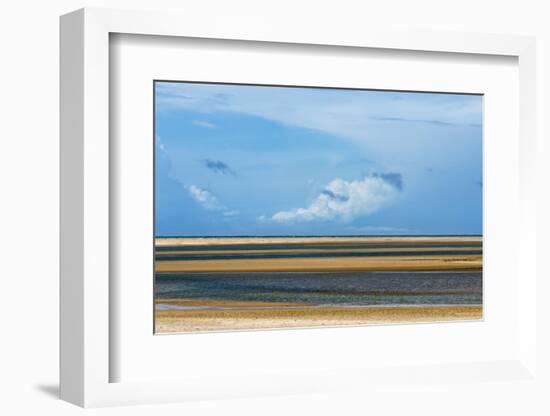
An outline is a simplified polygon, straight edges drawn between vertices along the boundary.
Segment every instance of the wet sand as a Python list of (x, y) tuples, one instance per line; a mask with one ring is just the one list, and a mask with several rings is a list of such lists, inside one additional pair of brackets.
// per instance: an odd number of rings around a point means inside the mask
[(187, 299), (155, 299), (155, 305), (171, 305), (185, 307), (195, 307), (200, 306), (202, 307), (217, 308), (262, 307), (277, 307), (300, 306), (309, 306), (306, 303), (282, 302), (246, 301), (224, 300)]
[[(481, 248), (473, 244), (469, 246), (451, 247), (439, 247), (423, 246), (417, 247), (400, 247), (374, 248), (359, 248), (355, 249), (351, 248), (319, 248), (297, 249), (256, 249), (246, 250), (246, 254), (277, 254), (310, 253), (337, 253), (341, 252), (358, 253), (374, 253), (382, 251), (385, 252), (396, 252), (405, 251), (410, 252), (443, 251), (469, 251)], [(157, 254), (161, 256), (170, 255), (195, 255), (199, 254), (204, 255), (229, 254), (242, 254), (244, 250), (232, 250), (228, 249), (224, 250), (186, 250), (183, 248), (175, 250), (164, 250)]]
[(315, 307), (276, 308), (252, 309), (248, 307), (240, 309), (236, 306), (228, 310), (224, 309), (190, 310), (156, 310), (156, 333), (173, 333), (205, 331), (219, 331), (255, 329), (292, 328), (301, 328), (325, 326), (357, 326), (379, 324), (410, 323), (468, 320), (478, 320), (482, 318), (482, 306), (406, 306), (346, 307), (319, 308)]

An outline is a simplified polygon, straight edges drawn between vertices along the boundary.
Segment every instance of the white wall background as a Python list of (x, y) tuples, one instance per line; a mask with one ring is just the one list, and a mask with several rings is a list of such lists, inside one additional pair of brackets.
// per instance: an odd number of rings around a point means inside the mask
[[(138, 9), (175, 10), (196, 15), (207, 24), (212, 13), (227, 15), (228, 19), (237, 14), (268, 16), (284, 25), (301, 25), (306, 32), (311, 25), (326, 27), (328, 31), (337, 31), (340, 25), (366, 26), (371, 22), (444, 30), (536, 35), (538, 44), (538, 100), (540, 220), (539, 235), (549, 235), (549, 221), (542, 214), (550, 212), (549, 157), (550, 124), (546, 121), (550, 113), (550, 14), (545, 0), (471, 0), (449, 1), (435, 0), (339, 1), (233, 0), (229, 1), (113, 0), (64, 1), (12, 0), (2, 3), (0, 14), (0, 83), (0, 124), (1, 128), (0, 173), (2, 196), (0, 207), (0, 331), (0, 413), (10, 415), (43, 413), (61, 415), (81, 413), (81, 409), (57, 400), (58, 364), (58, 16), (81, 7), (109, 7)], [(394, 398), (389, 389), (386, 395), (370, 397), (366, 391), (363, 398), (342, 393), (319, 396), (282, 397), (137, 407), (92, 410), (98, 415), (147, 414), (152, 412), (183, 413), (193, 415), (366, 414), (396, 414), (398, 408), (407, 402), (408, 414), (524, 414), (529, 415), (550, 414), (549, 405), (542, 390), (531, 389), (530, 385), (520, 386), (499, 383), (482, 389), (466, 385), (438, 386), (436, 391), (449, 400), (438, 400), (421, 387), (412, 389), (406, 397)], [(542, 350), (539, 359), (548, 373), (550, 302), (540, 301)], [(543, 281), (538, 287), (541, 301), (550, 293), (550, 285)], [(541, 275), (550, 277), (550, 269), (540, 261)], [(540, 237), (540, 258), (546, 256)]]

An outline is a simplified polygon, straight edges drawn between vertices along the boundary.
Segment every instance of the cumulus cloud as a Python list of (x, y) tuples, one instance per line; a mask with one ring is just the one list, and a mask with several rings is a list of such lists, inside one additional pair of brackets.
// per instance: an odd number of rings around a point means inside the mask
[(302, 208), (295, 208), (290, 210), (277, 212), (271, 217), (272, 221), (281, 223), (336, 220), (350, 221), (356, 218), (368, 215), (378, 210), (396, 198), (403, 188), (401, 175), (397, 173), (389, 173), (385, 174), (375, 173), (360, 180), (348, 181), (341, 179), (333, 179), (308, 207)]
[(203, 159), (202, 162), (206, 168), (207, 167), (210, 170), (216, 173), (219, 173), (225, 175), (235, 175), (235, 173), (227, 164), (222, 161), (218, 160)]

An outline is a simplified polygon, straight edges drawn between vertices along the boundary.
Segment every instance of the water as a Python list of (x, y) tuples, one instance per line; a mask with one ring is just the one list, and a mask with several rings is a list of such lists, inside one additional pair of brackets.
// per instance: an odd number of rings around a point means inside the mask
[(401, 272), (267, 272), (227, 273), (223, 272), (209, 273), (156, 273), (155, 297), (160, 300), (169, 298), (246, 301), (287, 302), (296, 302), (322, 306), (414, 305), (482, 305), (482, 271), (462, 271), (416, 272)]
[(438, 255), (482, 255), (482, 250), (473, 249), (473, 250), (443, 250), (411, 251), (404, 250), (396, 251), (386, 251), (360, 252), (340, 252), (330, 251), (326, 252), (288, 253), (252, 253), (248, 252), (238, 253), (219, 253), (215, 254), (207, 253), (177, 254), (167, 254), (169, 253), (156, 254), (156, 260), (220, 260), (243, 259), (255, 259), (316, 258), (329, 257), (333, 258), (340, 257), (383, 257), (400, 255), (401, 256), (415, 256)]

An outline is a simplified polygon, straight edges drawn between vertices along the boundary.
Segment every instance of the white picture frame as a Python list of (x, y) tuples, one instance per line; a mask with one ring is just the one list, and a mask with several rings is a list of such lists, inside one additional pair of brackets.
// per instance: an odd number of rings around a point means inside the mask
[(215, 387), (210, 379), (196, 377), (175, 381), (113, 382), (110, 367), (118, 358), (110, 346), (110, 310), (114, 309), (109, 277), (113, 266), (109, 251), (112, 221), (110, 217), (110, 172), (115, 162), (109, 153), (109, 99), (110, 95), (109, 70), (110, 33), (232, 40), (310, 45), (330, 45), (334, 47), (374, 48), (460, 54), (504, 55), (517, 58), (519, 63), (519, 201), (517, 254), (522, 276), (517, 295), (518, 343), (517, 356), (497, 362), (477, 362), (458, 365), (449, 363), (417, 369), (415, 375), (422, 380), (434, 380), (435, 374), (443, 373), (452, 378), (479, 384), (480, 378), (471, 374), (493, 371), (508, 380), (536, 379), (536, 253), (535, 144), (535, 42), (533, 38), (503, 35), (355, 30), (336, 33), (311, 30), (305, 31), (257, 21), (229, 22), (221, 18), (207, 26), (191, 17), (171, 14), (97, 9), (83, 9), (61, 17), (61, 306), (60, 310), (61, 328), (61, 398), (84, 407), (191, 400), (201, 398), (236, 397), (270, 394), (319, 392), (346, 389), (350, 386), (339, 381), (347, 377), (358, 387), (382, 383), (392, 383), (404, 375), (394, 369), (382, 368), (368, 372), (332, 369), (321, 383), (318, 374), (284, 374), (248, 383), (234, 383), (231, 377), (222, 374)]

